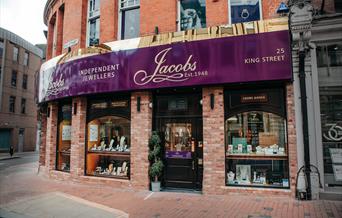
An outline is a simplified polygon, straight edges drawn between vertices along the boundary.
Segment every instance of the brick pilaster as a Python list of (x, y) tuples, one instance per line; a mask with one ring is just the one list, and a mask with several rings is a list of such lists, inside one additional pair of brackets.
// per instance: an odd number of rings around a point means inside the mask
[[(204, 160), (203, 185), (203, 192), (206, 194), (214, 194), (218, 192), (221, 186), (225, 186), (225, 159), (224, 136), (224, 106), (223, 87), (209, 87), (207, 88), (203, 88), (203, 156)], [(214, 107), (215, 108), (211, 109), (210, 104), (210, 95), (214, 93)]]
[(47, 170), (54, 170), (55, 168), (56, 158), (56, 154), (57, 134), (58, 114), (58, 104), (55, 102), (53, 102), (48, 104), (48, 109), (50, 112), (49, 116), (47, 117), (46, 134), (46, 158), (45, 163)]
[[(72, 128), (71, 145), (70, 168), (70, 172), (72, 176), (76, 177), (84, 175), (85, 157), (85, 144), (86, 122), (87, 99), (83, 97), (74, 98), (72, 104)], [(74, 114), (75, 108), (76, 105), (76, 114)]]
[[(151, 100), (151, 94), (148, 92), (137, 92), (131, 94), (131, 179), (133, 187), (137, 189), (148, 189), (149, 185), (149, 181), (148, 170), (149, 166), (148, 155), (148, 143), (152, 128), (152, 109), (148, 107)], [(137, 97), (141, 97), (140, 108), (140, 112), (137, 111)]]
[(43, 113), (40, 115), (41, 129), (40, 136), (41, 138), (39, 148), (39, 165), (41, 166), (45, 166), (46, 156), (46, 142), (47, 124), (47, 114)]
[(297, 164), (297, 144), (296, 135), (295, 114), (294, 93), (294, 89), (293, 84), (287, 84), (286, 89), (286, 100), (287, 118), (288, 140), (288, 151), (289, 165), (290, 183), (292, 196), (295, 196), (295, 192), (296, 176), (298, 167)]

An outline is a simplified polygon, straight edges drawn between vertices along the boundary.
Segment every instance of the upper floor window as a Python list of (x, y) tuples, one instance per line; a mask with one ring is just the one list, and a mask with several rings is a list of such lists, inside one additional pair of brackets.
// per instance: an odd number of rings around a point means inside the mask
[[(3, 54), (4, 45), (3, 41), (0, 41), (0, 60), (2, 58)], [(1, 39), (0, 38), (0, 40), (1, 40)]]
[(29, 60), (29, 54), (30, 53), (26, 52), (24, 54), (24, 63), (23, 61), (24, 66), (28, 66)]
[(88, 23), (88, 45), (90, 46), (97, 45), (99, 44), (100, 26), (100, 0), (89, 0), (89, 4)]
[(27, 99), (23, 98), (21, 100), (21, 113), (24, 114), (26, 113), (26, 100)]
[(231, 0), (229, 1), (230, 5), (230, 13), (231, 19), (230, 19), (232, 24), (237, 23), (241, 23), (245, 22), (256, 21), (261, 19), (261, 14), (262, 10), (261, 5), (261, 0)]
[(26, 74), (23, 75), (22, 87), (23, 89), (27, 89), (27, 87), (28, 75)]
[(13, 50), (13, 61), (18, 61), (19, 51), (18, 47), (15, 47), (14, 45)]
[(126, 39), (138, 37), (140, 33), (140, 0), (120, 0), (120, 12), (121, 24), (120, 22), (121, 39)]
[(17, 81), (17, 71), (13, 70), (12, 72), (11, 81), (11, 85), (15, 87), (16, 87)]
[(335, 44), (331, 44), (327, 45), (317, 46), (316, 50), (317, 58), (317, 63), (318, 67), (331, 67), (342, 66), (342, 43), (337, 43)]
[(10, 96), (9, 99), (9, 112), (13, 112), (14, 114), (15, 110), (15, 103), (16, 97), (14, 96)]
[(179, 28), (181, 31), (189, 29), (204, 28), (206, 27), (206, 4), (205, 0), (180, 0), (179, 3), (179, 20), (180, 20), (179, 24)]

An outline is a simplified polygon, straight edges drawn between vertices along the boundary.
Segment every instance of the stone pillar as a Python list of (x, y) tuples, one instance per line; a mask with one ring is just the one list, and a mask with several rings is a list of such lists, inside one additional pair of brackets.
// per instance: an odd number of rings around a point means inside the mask
[[(150, 92), (136, 92), (131, 94), (131, 181), (134, 188), (139, 189), (149, 189), (149, 178), (148, 171), (149, 167), (148, 154), (148, 144), (149, 138), (151, 134), (152, 128), (152, 110), (149, 106), (149, 104), (152, 100)], [(140, 103), (140, 112), (137, 111), (137, 99), (139, 96), (141, 98)]]
[(58, 106), (57, 102), (52, 102), (48, 104), (48, 110), (49, 110), (47, 119), (46, 130), (46, 158), (45, 162), (46, 168), (48, 171), (53, 170), (55, 169), (56, 159), (56, 155), (57, 135), (58, 115)]
[[(203, 89), (203, 105), (202, 103), (203, 110), (203, 157), (204, 159), (203, 163), (204, 167), (203, 178), (203, 192), (206, 194), (218, 194), (220, 190), (220, 187), (225, 185), (225, 158), (224, 135), (224, 106), (223, 87), (207, 87)], [(211, 109), (210, 95), (214, 93), (214, 107), (215, 108)]]
[(41, 127), (40, 138), (41, 136), (39, 147), (39, 165), (41, 166), (45, 166), (46, 156), (46, 142), (47, 124), (47, 114), (45, 113), (41, 113), (40, 117)]
[(289, 168), (290, 184), (292, 196), (295, 197), (296, 189), (295, 184), (296, 186), (296, 176), (298, 167), (297, 166), (297, 143), (296, 128), (295, 109), (294, 88), (293, 84), (287, 84), (286, 89), (286, 104), (287, 114), (288, 144), (288, 148)]
[[(72, 104), (72, 130), (71, 143), (70, 166), (70, 172), (73, 177), (78, 177), (84, 175), (85, 157), (85, 144), (86, 122), (87, 100), (85, 97), (79, 97), (73, 99)], [(76, 106), (76, 111), (75, 109)]]

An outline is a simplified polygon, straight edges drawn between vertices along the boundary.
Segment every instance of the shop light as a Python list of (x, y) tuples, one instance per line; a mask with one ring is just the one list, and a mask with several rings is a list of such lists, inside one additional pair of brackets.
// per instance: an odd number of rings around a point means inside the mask
[(214, 94), (210, 94), (210, 106), (213, 111), (214, 107), (214, 103), (215, 105), (214, 99), (215, 101)]
[(137, 111), (140, 112), (140, 110), (141, 98), (139, 95), (137, 98)]

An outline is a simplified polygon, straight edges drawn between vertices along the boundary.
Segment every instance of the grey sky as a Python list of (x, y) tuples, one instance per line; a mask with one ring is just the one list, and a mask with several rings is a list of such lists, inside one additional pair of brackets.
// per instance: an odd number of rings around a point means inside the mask
[(43, 12), (46, 0), (0, 0), (0, 27), (8, 30), (18, 35), (33, 44), (46, 43), (46, 39), (42, 31), (48, 29), (43, 22)]

